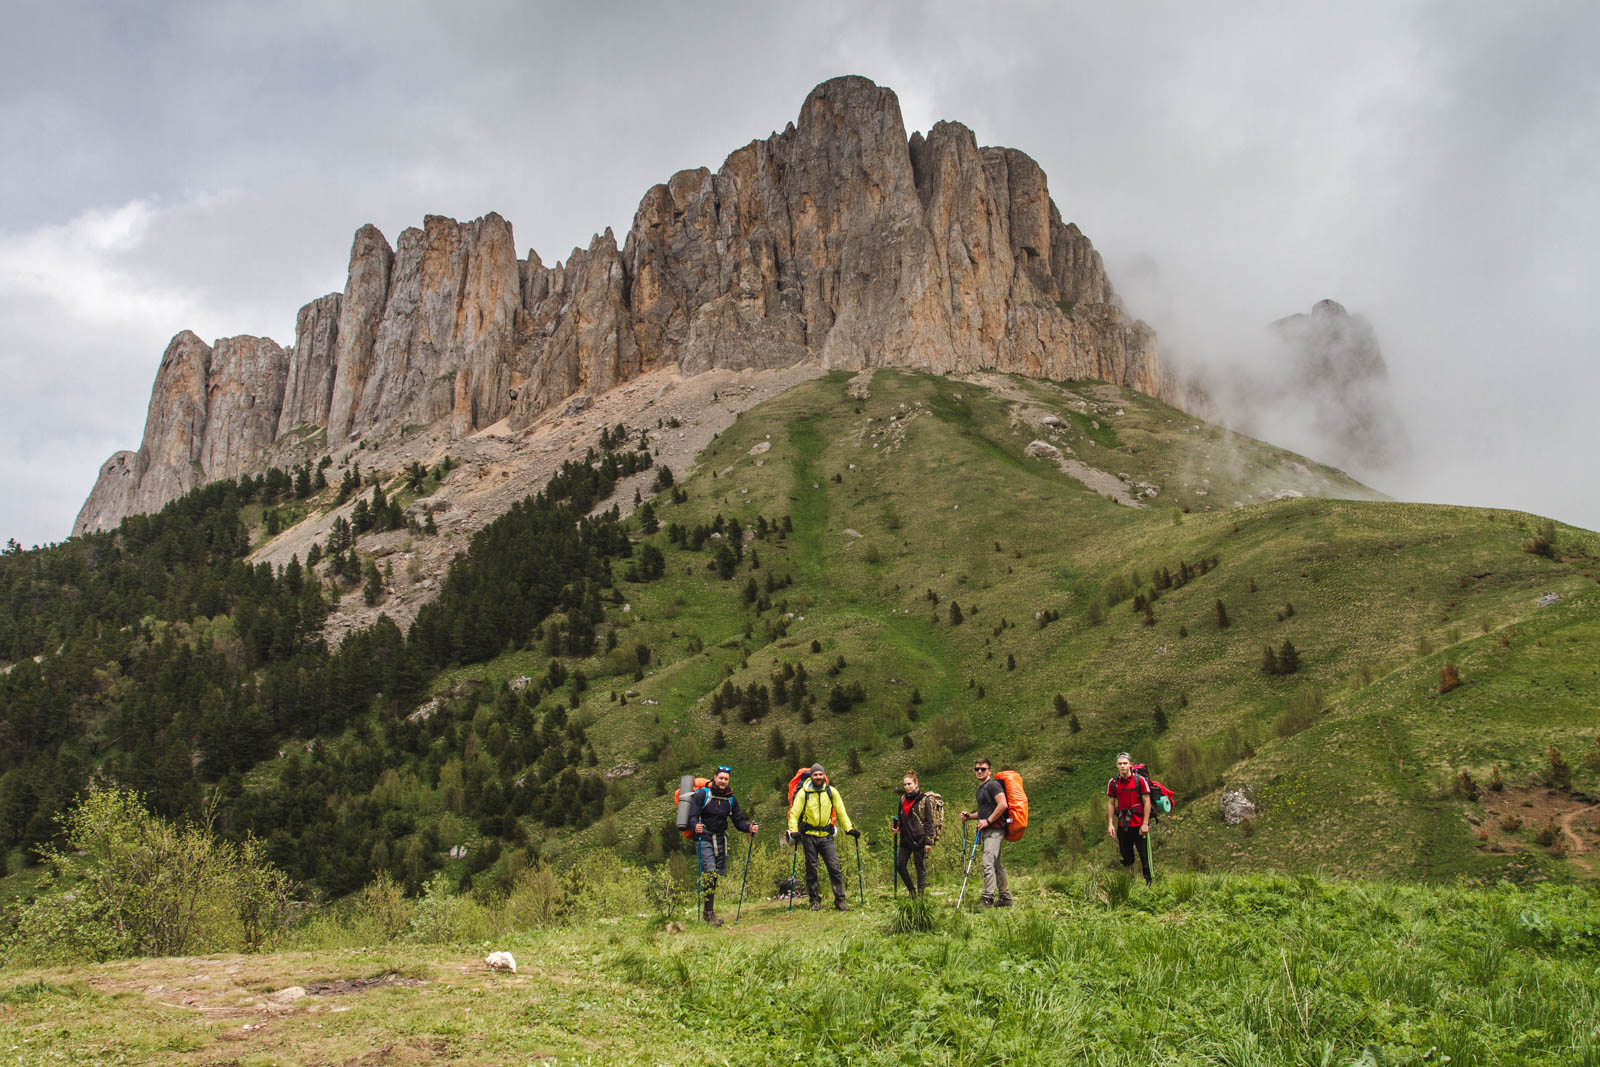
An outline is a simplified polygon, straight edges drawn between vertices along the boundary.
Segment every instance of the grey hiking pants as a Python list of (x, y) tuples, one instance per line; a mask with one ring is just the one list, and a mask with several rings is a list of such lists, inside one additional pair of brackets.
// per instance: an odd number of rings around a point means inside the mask
[(1007, 877), (1001, 861), (1001, 853), (1006, 831), (1002, 828), (990, 828), (981, 831), (981, 838), (983, 873), (983, 886), (982, 901), (990, 903), (1010, 904), (1012, 900)]
[(827, 869), (832, 886), (836, 903), (842, 903), (846, 899), (841, 867), (834, 838), (817, 836), (807, 833), (801, 834), (805, 863), (805, 881), (809, 899), (813, 902), (821, 901), (818, 875), (818, 856), (820, 855)]

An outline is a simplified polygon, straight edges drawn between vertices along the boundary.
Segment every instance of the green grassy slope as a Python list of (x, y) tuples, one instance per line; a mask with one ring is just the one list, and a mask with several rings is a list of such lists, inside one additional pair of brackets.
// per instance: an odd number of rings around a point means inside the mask
[[(581, 665), (592, 681), (582, 707), (602, 770), (657, 755), (613, 785), (615, 814), (574, 842), (639, 844), (669, 817), (670, 800), (655, 791), (681, 772), (731, 762), (738, 791), (774, 815), (774, 779), (792, 763), (767, 756), (772, 731), (826, 762), (869, 833), (883, 826), (900, 771), (909, 764), (957, 805), (970, 803), (969, 759), (980, 752), (1025, 774), (1036, 814), (1021, 859), (1102, 837), (1098, 797), (1119, 748), (1151, 760), (1185, 798), (1162, 838), (1163, 864), (1307, 869), (1431, 879), (1513, 872), (1586, 873), (1537, 846), (1493, 851), (1474, 834), (1473, 805), (1450, 791), (1462, 768), (1483, 782), (1494, 764), (1513, 791), (1537, 781), (1555, 744), (1571, 763), (1573, 793), (1597, 792), (1595, 663), (1600, 657), (1600, 537), (1559, 527), (1554, 560), (1524, 552), (1538, 520), (1519, 514), (1322, 496), (1374, 496), (1342, 475), (1262, 443), (1206, 426), (1149, 398), (1100, 384), (994, 379), (988, 387), (917, 374), (878, 372), (866, 400), (850, 396), (851, 374), (835, 373), (749, 411), (702, 456), (680, 505), (656, 499), (662, 523), (790, 517), (788, 536), (752, 542), (731, 581), (706, 569), (711, 554), (666, 545), (667, 578), (621, 587), (628, 609), (611, 611), (621, 647)], [(708, 695), (724, 683), (765, 685), (784, 663), (804, 665), (817, 701), (811, 724), (785, 705), (752, 724), (712, 716)], [(1162, 488), (1145, 508), (1122, 507), (1025, 449), (1045, 438), (1090, 466)], [(1217, 566), (1154, 602), (1152, 626), (1130, 608), (1132, 592), (1150, 592), (1153, 571), (1211, 558)], [(532, 649), (448, 676), (439, 688), (542, 672), (547, 658)], [(1219, 784), (1253, 788), (1263, 811), (1246, 832), (1215, 819)], [(1300, 673), (1278, 678), (1261, 672), (1263, 649), (1288, 640), (1300, 651)], [(764, 614), (741, 598), (747, 580), (790, 576)], [(844, 715), (827, 710), (829, 686), (859, 682), (868, 700)], [(1310, 708), (1301, 733), (1278, 727), (1285, 708), (1297, 699)], [(1435, 692), (1445, 662), (1457, 665), (1465, 684), (1445, 696)], [(971, 721), (971, 742), (934, 722), (953, 712)], [(644, 679), (633, 680), (635, 642), (654, 652)], [(1075, 735), (1052, 707), (1059, 692), (1082, 727)], [(862, 773), (846, 772), (848, 750), (857, 749)], [(950, 602), (959, 602), (965, 621), (951, 625)], [(1217, 626), (1219, 598), (1232, 625)], [(1036, 612), (1060, 613), (1041, 628)]]
[(1086, 872), (1022, 885), (1024, 905), (1005, 913), (956, 914), (941, 900), (920, 914), (896, 911), (881, 895), (849, 915), (786, 913), (777, 901), (750, 902), (738, 927), (669, 929), (664, 919), (634, 915), (510, 933), (489, 943), (516, 955), (519, 974), (493, 974), (482, 964), (486, 944), (385, 944), (248, 956), (122, 961), (74, 969), (10, 971), (0, 976), (0, 1045), (11, 1063), (399, 1063), (882, 1064), (1451, 1064), (1461, 1067), (1600, 1063), (1600, 948), (1586, 888), (1437, 888), (1308, 877), (1177, 875), (1129, 895), (1126, 878)]

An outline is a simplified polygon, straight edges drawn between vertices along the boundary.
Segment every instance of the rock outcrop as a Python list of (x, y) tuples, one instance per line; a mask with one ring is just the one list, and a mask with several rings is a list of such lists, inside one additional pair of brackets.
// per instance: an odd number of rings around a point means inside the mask
[(394, 249), (372, 225), (356, 232), (345, 289), (303, 307), (287, 353), (263, 338), (219, 340), (215, 354), (187, 332), (174, 340), (157, 378), (144, 445), (133, 461), (112, 458), (80, 516), (74, 532), (111, 526), (129, 511), (150, 510), (204, 480), (242, 473), (274, 438), (308, 425), (327, 428), (327, 447), (334, 450), (384, 425), (447, 423), (457, 437), (505, 419), (517, 430), (574, 395), (596, 396), (651, 369), (775, 369), (813, 361), (830, 368), (907, 367), (948, 374), (990, 369), (1053, 378), (1098, 378), (1160, 396), (1171, 390), (1150, 329), (1125, 315), (1090, 240), (1060, 215), (1038, 163), (1015, 149), (981, 147), (970, 129), (949, 121), (907, 138), (896, 95), (863, 77), (824, 82), (807, 96), (796, 124), (729, 155), (719, 170), (684, 170), (646, 193), (621, 247), (610, 229), (550, 267), (533, 251), (518, 260), (510, 225), (496, 213), (465, 223), (435, 216), (402, 233)]
[(1352, 314), (1334, 300), (1321, 300), (1306, 314), (1298, 314), (1274, 322), (1270, 329), (1282, 346), (1283, 364), (1279, 367), (1277, 404), (1297, 408), (1308, 424), (1312, 439), (1320, 443), (1317, 455), (1339, 467), (1368, 476), (1378, 475), (1410, 457), (1410, 441), (1389, 387), (1388, 370), (1374, 329), (1365, 317)]
[(301, 426), (326, 427), (329, 421), (337, 355), (337, 344), (342, 294), (332, 293), (306, 304), (297, 315), (294, 347), (290, 354), (287, 378), (276, 436), (281, 436)]

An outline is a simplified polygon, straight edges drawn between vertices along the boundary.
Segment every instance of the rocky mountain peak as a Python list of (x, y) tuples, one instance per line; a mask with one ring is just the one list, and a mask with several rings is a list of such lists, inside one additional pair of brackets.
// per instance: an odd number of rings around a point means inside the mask
[(896, 94), (864, 77), (846, 75), (815, 87), (785, 130), (733, 151), (718, 169), (686, 169), (647, 191), (621, 243), (609, 228), (551, 267), (532, 250), (519, 260), (510, 223), (494, 212), (465, 223), (435, 215), (401, 233), (394, 247), (370, 224), (355, 233), (345, 289), (302, 307), (289, 349), (263, 338), (230, 338), (210, 348), (187, 331), (175, 338), (157, 374), (144, 443), (134, 462), (109, 461), (74, 530), (110, 527), (131, 511), (149, 510), (204, 481), (248, 471), (277, 440), (320, 442), (306, 427), (326, 430), (325, 448), (336, 451), (383, 426), (443, 426), (459, 438), (506, 418), (515, 432), (575, 394), (596, 395), (651, 370), (776, 369), (812, 362), (827, 367), (905, 366), (948, 374), (990, 369), (1054, 378), (1099, 378), (1154, 394), (1169, 390), (1152, 331), (1125, 315), (1091, 243), (1056, 207), (1039, 164), (1015, 148), (982, 147), (968, 127), (948, 121), (907, 137)]

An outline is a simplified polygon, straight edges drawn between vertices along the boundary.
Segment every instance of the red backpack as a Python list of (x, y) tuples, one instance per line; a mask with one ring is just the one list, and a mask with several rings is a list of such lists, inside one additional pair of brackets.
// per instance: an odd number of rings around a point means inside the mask
[(1155, 823), (1161, 814), (1169, 813), (1173, 810), (1175, 795), (1172, 791), (1154, 779), (1150, 774), (1148, 765), (1141, 763), (1131, 767), (1132, 773), (1143, 778), (1150, 787), (1151, 797), (1150, 823)]

